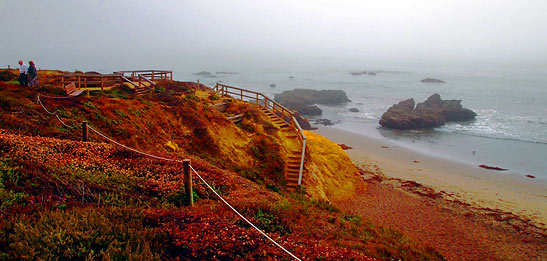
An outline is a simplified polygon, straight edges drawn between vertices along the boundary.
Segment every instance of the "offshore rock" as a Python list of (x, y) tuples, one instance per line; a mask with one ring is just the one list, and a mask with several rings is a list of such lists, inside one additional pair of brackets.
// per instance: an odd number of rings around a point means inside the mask
[(443, 81), (438, 79), (430, 78), (424, 78), (426, 79), (422, 79), (421, 82), (428, 83), (447, 83)]
[(321, 115), (322, 111), (316, 106), (313, 104), (334, 105), (340, 105), (350, 101), (344, 91), (340, 90), (320, 90), (322, 91), (307, 89), (297, 89), (290, 91), (285, 91), (282, 93), (275, 95), (274, 100), (287, 107), (295, 110), (304, 115)]
[(297, 112), (295, 112), (295, 118), (299, 124), (300, 126), (303, 130), (312, 130), (317, 128), (313, 128), (308, 120)]
[(462, 107), (461, 100), (442, 100), (439, 94), (435, 93), (429, 97), (426, 101), (415, 106), (415, 103), (413, 99), (407, 99), (389, 108), (382, 116), (379, 122), (380, 125), (384, 127), (396, 129), (412, 129), (431, 128), (439, 126), (451, 121), (465, 121), (475, 119), (476, 113), (471, 110)]
[(317, 119), (316, 122), (316, 124), (321, 124), (325, 126), (331, 126), (335, 124), (330, 120), (328, 119)]

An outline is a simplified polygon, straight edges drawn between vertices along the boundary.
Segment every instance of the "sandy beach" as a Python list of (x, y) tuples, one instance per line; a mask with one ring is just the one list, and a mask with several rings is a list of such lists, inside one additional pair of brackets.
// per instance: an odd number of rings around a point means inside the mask
[(385, 139), (377, 139), (331, 127), (313, 126), (319, 128), (315, 132), (322, 135), (339, 144), (345, 144), (353, 148), (346, 151), (356, 165), (364, 169), (371, 169), (383, 173), (386, 177), (412, 181), (416, 182), (442, 193), (445, 198), (464, 202), (476, 207), (499, 210), (513, 213), (524, 219), (529, 219), (536, 225), (545, 229), (547, 222), (547, 183), (541, 180), (528, 178), (521, 174), (488, 170), (458, 162), (436, 157), (401, 147), (395, 143)]

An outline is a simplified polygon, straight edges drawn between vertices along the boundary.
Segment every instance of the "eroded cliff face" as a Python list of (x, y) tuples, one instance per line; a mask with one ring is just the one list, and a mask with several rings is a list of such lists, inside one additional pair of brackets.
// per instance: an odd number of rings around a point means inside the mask
[(313, 197), (331, 201), (353, 196), (361, 189), (365, 189), (365, 184), (359, 174), (358, 170), (349, 157), (338, 145), (324, 137), (306, 130), (308, 153), (306, 166), (308, 171), (305, 181), (306, 192)]

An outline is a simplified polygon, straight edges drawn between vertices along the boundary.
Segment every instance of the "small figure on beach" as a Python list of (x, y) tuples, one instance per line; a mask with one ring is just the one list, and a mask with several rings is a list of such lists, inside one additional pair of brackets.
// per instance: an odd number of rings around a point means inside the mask
[(39, 84), (38, 79), (37, 70), (34, 62), (33, 61), (29, 61), (28, 76), (29, 81), (28, 85), (31, 87), (35, 87)]
[(19, 60), (19, 72), (20, 74), (18, 80), (21, 86), (27, 86), (28, 82), (28, 66), (21, 60)]

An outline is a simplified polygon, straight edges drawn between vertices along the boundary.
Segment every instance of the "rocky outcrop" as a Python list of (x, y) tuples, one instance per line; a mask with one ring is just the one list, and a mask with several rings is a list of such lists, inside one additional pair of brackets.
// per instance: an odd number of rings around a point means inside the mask
[(355, 108), (350, 108), (349, 111), (352, 112), (359, 112), (359, 109)]
[(231, 72), (217, 71), (216, 74), (232, 75), (236, 75), (239, 73), (235, 72)]
[(430, 78), (424, 78), (426, 79), (422, 79), (421, 82), (428, 83), (445, 83), (447, 82), (438, 79)]
[(407, 99), (389, 108), (382, 116), (379, 122), (381, 126), (396, 129), (411, 129), (430, 128), (440, 126), (451, 121), (464, 121), (474, 119), (477, 113), (462, 107), (461, 100), (442, 100), (439, 94), (435, 93), (429, 97), (426, 101), (415, 106), (415, 103), (413, 99)]
[(322, 111), (316, 106), (313, 104), (334, 105), (340, 105), (350, 101), (344, 91), (340, 90), (320, 90), (322, 91), (307, 89), (297, 89), (290, 91), (284, 91), (283, 93), (275, 95), (274, 100), (287, 107), (295, 110), (304, 115), (321, 115)]
[(326, 126), (331, 126), (335, 124), (330, 120), (328, 119), (317, 119), (316, 122), (316, 124), (320, 124)]
[(317, 128), (313, 128), (308, 120), (297, 112), (295, 114), (295, 118), (299, 124), (302, 129), (305, 130), (313, 130)]
[(212, 73), (210, 72), (204, 71), (200, 71), (202, 72), (194, 73), (194, 75), (203, 76), (212, 76)]
[(351, 75), (356, 76), (363, 75), (376, 76), (376, 73), (371, 71), (363, 71), (359, 72), (350, 72)]

